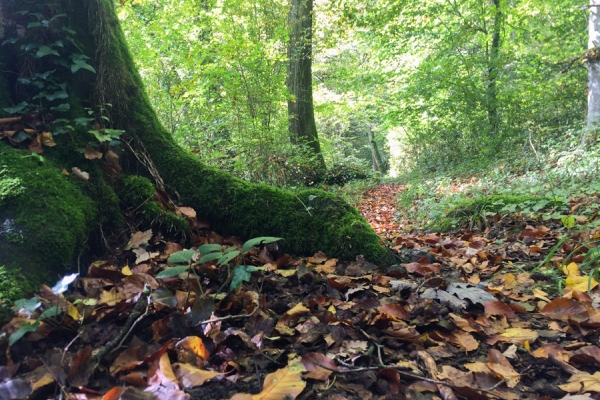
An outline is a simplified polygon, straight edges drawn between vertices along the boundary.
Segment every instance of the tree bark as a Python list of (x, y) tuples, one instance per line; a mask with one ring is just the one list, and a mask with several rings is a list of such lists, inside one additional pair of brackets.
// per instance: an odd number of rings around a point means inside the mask
[(290, 0), (289, 13), (289, 29), (290, 33), (288, 50), (287, 86), (291, 96), (288, 102), (288, 109), (290, 138), (292, 143), (307, 145), (317, 158), (320, 169), (324, 169), (324, 162), (321, 151), (314, 114), (312, 83), (312, 36), (313, 14), (313, 0)]
[[(249, 183), (202, 164), (196, 157), (179, 147), (160, 123), (148, 99), (124, 38), (111, 0), (38, 0), (25, 3), (19, 0), (0, 1), (0, 41), (16, 39), (15, 44), (3, 46), (0, 55), (0, 118), (13, 115), (1, 110), (25, 102), (32, 107), (39, 104), (22, 85), (25, 80), (56, 67), (55, 81), (66, 88), (70, 108), (63, 117), (76, 127), (70, 134), (58, 135), (57, 121), (53, 122), (49, 107), (35, 117), (45, 122), (38, 130), (54, 131), (57, 145), (44, 151), (45, 162), (38, 162), (26, 151), (10, 147), (5, 140), (0, 140), (0, 157), (8, 163), (9, 173), (15, 173), (22, 180), (25, 194), (16, 193), (12, 202), (0, 202), (0, 213), (5, 207), (15, 214), (11, 221), (26, 221), (29, 216), (35, 216), (34, 223), (22, 222), (24, 240), (11, 246), (11, 252), (40, 255), (35, 262), (26, 262), (29, 268), (45, 270), (50, 263), (66, 269), (88, 240), (96, 239), (102, 241), (123, 232), (123, 214), (144, 210), (145, 223), (137, 229), (158, 229), (189, 233), (189, 228), (181, 224), (182, 220), (154, 200), (154, 190), (171, 194), (171, 199), (192, 208), (223, 235), (236, 235), (246, 239), (262, 236), (275, 236), (284, 238), (282, 250), (298, 254), (311, 254), (320, 250), (331, 256), (352, 260), (358, 253), (375, 262), (383, 262), (389, 256), (376, 234), (357, 210), (332, 194), (317, 190), (290, 192), (265, 185)], [(107, 155), (106, 149), (102, 160), (86, 160), (79, 150), (95, 140), (88, 128), (77, 127), (76, 118), (85, 117), (100, 105), (105, 105), (111, 128), (123, 130), (120, 163), (126, 174), (106, 173)], [(27, 18), (44, 14), (44, 20), (65, 13), (54, 35), (72, 32), (78, 46), (57, 47), (58, 55), (39, 56), (57, 40), (67, 44), (67, 38), (29, 33)], [(86, 61), (96, 71), (84, 70), (73, 72), (72, 60), (80, 52), (89, 57)], [(24, 56), (19, 44), (25, 40), (31, 41), (39, 50), (33, 58)], [(89, 181), (81, 182), (72, 174), (68, 176), (59, 167), (71, 171), (72, 166), (89, 173)], [(47, 255), (66, 241), (70, 245), (60, 247), (60, 256), (49, 261)], [(0, 229), (0, 250), (7, 237)], [(10, 218), (0, 214), (0, 226)], [(97, 118), (94, 125), (106, 120)]]
[(588, 103), (587, 122), (588, 136), (594, 136), (600, 122), (600, 54), (598, 53), (600, 50), (600, 0), (590, 0), (590, 10), (588, 26), (588, 49), (587, 56), (588, 82)]
[(493, 15), (492, 40), (488, 52), (487, 84), (486, 93), (486, 103), (488, 115), (488, 119), (491, 135), (497, 135), (499, 128), (499, 120), (497, 100), (497, 83), (499, 64), (499, 52), (501, 44), (501, 28), (503, 17), (500, 6), (500, 0), (492, 0), (493, 10)]
[(383, 173), (384, 171), (382, 158), (380, 153), (376, 142), (370, 125), (367, 125), (367, 131), (368, 139), (370, 146), (372, 163), (372, 171), (376, 172), (375, 171)]

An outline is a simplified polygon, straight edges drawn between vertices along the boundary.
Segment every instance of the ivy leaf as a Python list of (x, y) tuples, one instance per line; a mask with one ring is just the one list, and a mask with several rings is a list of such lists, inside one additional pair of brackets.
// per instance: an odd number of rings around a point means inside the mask
[(81, 69), (85, 69), (90, 71), (96, 74), (96, 70), (90, 65), (86, 62), (82, 60), (77, 60), (79, 61), (74, 61), (74, 62), (71, 66), (71, 72), (74, 73)]
[(70, 104), (68, 103), (63, 103), (59, 105), (54, 107), (51, 107), (50, 110), (53, 111), (57, 111), (64, 112), (69, 110), (70, 108)]
[(30, 299), (21, 299), (14, 301), (15, 311), (34, 312), (40, 305), (41, 307), (41, 303), (38, 298), (34, 296)]
[(266, 268), (251, 266), (238, 265), (234, 268), (232, 281), (230, 285), (230, 291), (233, 291), (240, 287), (243, 282), (249, 282), (251, 277), (251, 272), (262, 270)]
[(60, 54), (49, 46), (41, 46), (38, 50), (35, 55), (36, 58), (42, 58), (46, 56), (51, 55), (59, 56)]
[(236, 250), (234, 251), (232, 251), (227, 254), (225, 254), (221, 257), (219, 259), (217, 263), (219, 264), (217, 265), (224, 265), (228, 263), (235, 258), (240, 254), (240, 251)]
[(164, 304), (174, 308), (176, 307), (178, 302), (176, 296), (169, 290), (163, 287), (159, 287), (153, 292), (151, 296), (153, 300), (158, 303)]
[(14, 107), (9, 107), (3, 108), (3, 112), (4, 111), (10, 114), (14, 114), (23, 113), (28, 107), (28, 103), (24, 101), (18, 104)]
[(234, 269), (233, 277), (230, 286), (230, 291), (234, 291), (241, 286), (244, 281), (247, 282), (250, 280), (251, 275), (251, 271), (248, 270), (246, 266), (241, 265), (237, 265)]

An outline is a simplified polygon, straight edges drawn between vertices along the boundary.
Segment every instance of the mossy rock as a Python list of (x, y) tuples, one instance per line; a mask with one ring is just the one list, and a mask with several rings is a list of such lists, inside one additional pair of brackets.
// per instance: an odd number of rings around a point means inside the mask
[[(85, 184), (76, 180), (73, 176), (68, 177), (62, 174), (60, 168), (47, 158), (42, 161), (30, 152), (13, 148), (0, 141), (0, 170), (5, 170), (0, 179), (9, 179), (19, 183), (0, 201), (0, 265), (13, 265), (21, 271), (20, 279), (33, 286), (43, 283), (53, 282), (74, 265), (74, 261), (93, 226), (96, 219), (96, 207), (94, 202), (83, 194)], [(5, 288), (0, 286), (0, 298), (6, 293), (1, 293)]]

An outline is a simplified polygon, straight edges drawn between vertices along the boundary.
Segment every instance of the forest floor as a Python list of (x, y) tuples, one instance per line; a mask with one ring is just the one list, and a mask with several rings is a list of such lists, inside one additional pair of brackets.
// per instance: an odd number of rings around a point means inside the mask
[[(331, 399), (578, 399), (600, 399), (599, 296), (596, 279), (598, 229), (566, 231), (562, 223), (527, 220), (517, 213), (491, 219), (484, 229), (462, 228), (450, 233), (402, 232), (411, 222), (400, 219), (395, 199), (402, 186), (386, 184), (369, 190), (363, 195), (360, 210), (398, 258), (397, 264), (382, 268), (360, 258), (345, 263), (321, 253), (306, 258), (279, 254), (275, 243), (248, 249), (237, 238), (223, 238), (211, 231), (199, 234), (192, 252), (149, 231), (135, 233), (125, 246), (91, 265), (85, 277), (76, 279), (67, 292), (68, 278), (51, 288), (42, 286), (39, 296), (20, 303), (18, 316), (2, 329), (15, 344), (6, 347), (6, 360), (0, 368), (0, 400), (21, 398), (106, 399)], [(241, 266), (231, 270), (229, 264), (209, 255), (233, 256)], [(240, 290), (220, 293), (233, 280), (245, 283)]]

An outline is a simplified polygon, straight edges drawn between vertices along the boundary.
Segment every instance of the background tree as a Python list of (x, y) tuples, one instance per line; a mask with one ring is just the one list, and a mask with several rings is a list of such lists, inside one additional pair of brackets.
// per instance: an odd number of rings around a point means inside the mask
[(588, 51), (586, 55), (588, 74), (588, 99), (587, 122), (587, 127), (590, 132), (597, 130), (597, 126), (600, 121), (600, 64), (598, 61), (600, 57), (600, 0), (590, 0), (589, 11), (588, 34)]
[(291, 96), (288, 102), (288, 110), (290, 125), (290, 131), (292, 143), (307, 145), (318, 158), (320, 164), (319, 168), (324, 168), (324, 163), (321, 151), (314, 114), (312, 79), (312, 64), (313, 54), (312, 50), (313, 10), (313, 0), (290, 0), (289, 20), (288, 62), (286, 83)]

